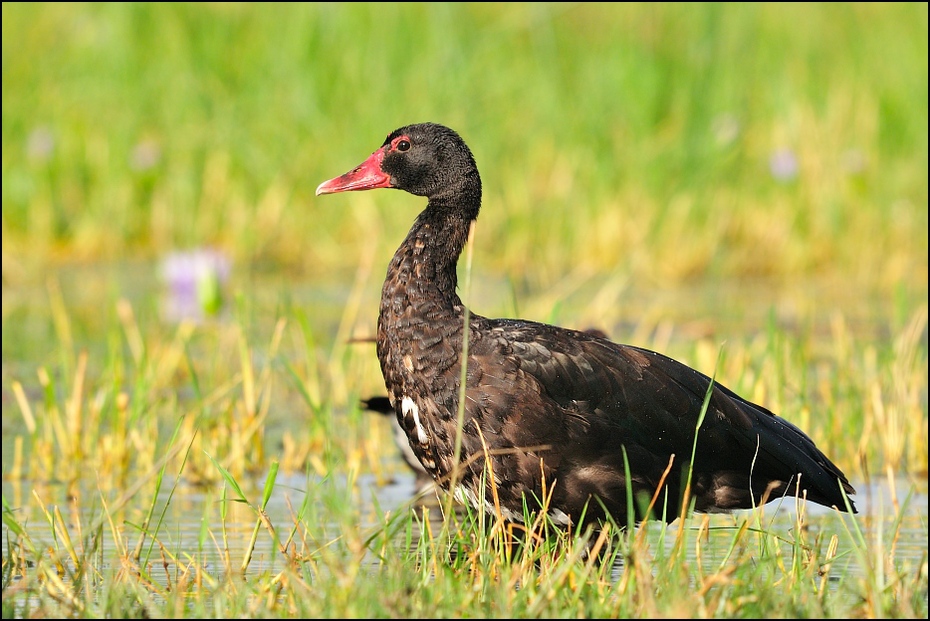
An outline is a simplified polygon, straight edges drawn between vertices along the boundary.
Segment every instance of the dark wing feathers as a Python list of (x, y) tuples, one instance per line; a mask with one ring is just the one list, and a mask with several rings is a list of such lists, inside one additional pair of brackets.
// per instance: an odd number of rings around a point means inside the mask
[[(589, 426), (596, 431), (586, 442), (614, 442), (661, 458), (672, 454), (690, 460), (697, 423), (711, 378), (666, 356), (642, 348), (617, 344), (600, 337), (543, 324), (510, 320), (492, 320), (488, 322), (493, 340), (514, 353), (506, 358), (519, 361), (519, 372), (533, 379), (545, 401), (536, 406), (559, 418), (582, 412)], [(696, 477), (705, 476), (710, 506), (727, 504), (721, 497), (730, 494), (734, 505), (748, 506), (753, 502), (744, 490), (752, 484), (754, 501), (758, 501), (770, 482), (776, 482), (774, 493), (794, 493), (798, 475), (810, 501), (843, 507), (840, 483), (848, 494), (854, 491), (842, 473), (799, 428), (762, 407), (744, 399), (717, 382), (699, 433), (694, 469)], [(620, 445), (614, 449), (619, 456)]]

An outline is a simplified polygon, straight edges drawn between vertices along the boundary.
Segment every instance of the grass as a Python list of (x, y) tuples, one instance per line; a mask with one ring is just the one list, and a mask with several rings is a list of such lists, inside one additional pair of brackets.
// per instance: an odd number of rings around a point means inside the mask
[[(394, 9), (316, 5), (266, 8), (228, 4), (22, 6), (4, 7), (3, 179), (4, 274), (10, 279), (36, 261), (157, 256), (166, 247), (215, 243), (242, 260), (311, 274), (323, 269), (354, 269), (355, 259), (373, 239), (357, 230), (386, 231), (373, 240), (388, 253), (411, 218), (407, 209), (366, 208), (364, 201), (402, 205), (400, 196), (362, 200), (348, 212), (314, 201), (313, 188), (373, 150), (390, 130), (407, 122), (435, 120), (457, 128), (472, 146), (484, 175), (487, 204), (481, 223), (489, 268), (515, 274), (531, 261), (530, 284), (544, 286), (572, 267), (621, 270), (638, 279), (684, 280), (700, 275), (793, 277), (836, 270), (887, 284), (926, 273), (926, 238), (913, 233), (927, 228), (926, 9), (920, 4), (783, 7), (773, 5), (599, 8), (595, 5), (415, 5)], [(769, 173), (769, 159), (784, 150), (796, 159), (796, 176), (778, 180)]]
[[(898, 548), (907, 528), (926, 526), (926, 512), (902, 497), (886, 508), (872, 499), (869, 511), (855, 520), (835, 514), (773, 513), (777, 505), (734, 517), (695, 517), (666, 528), (654, 522), (597, 542), (609, 562), (598, 565), (585, 556), (592, 534), (557, 535), (538, 522), (526, 547), (508, 548), (504, 527), (491, 516), (453, 516), (447, 521), (428, 520), (405, 506), (379, 507), (363, 475), (386, 482), (395, 474), (380, 456), (394, 454), (387, 431), (356, 410), (354, 395), (339, 396), (346, 386), (378, 380), (369, 351), (353, 347), (328, 354), (311, 345), (318, 340), (292, 307), (254, 340), (245, 334), (250, 310), (240, 307), (232, 320), (180, 325), (173, 334), (146, 335), (127, 303), (103, 340), (122, 344), (94, 362), (82, 351), (59, 345), (60, 366), (38, 368), (42, 393), (31, 397), (19, 381), (11, 385), (27, 430), (17, 436), (17, 456), (5, 473), (4, 615), (9, 616), (351, 616), (542, 616), (756, 617), (763, 616), (918, 618), (926, 613), (926, 558)], [(926, 356), (917, 353), (923, 328), (918, 322), (884, 345), (848, 332), (840, 322), (825, 341), (771, 327), (763, 338), (728, 344), (717, 375), (733, 377), (741, 389), (791, 414), (858, 481), (865, 474), (849, 459), (858, 455), (861, 465), (886, 464), (888, 473), (903, 476), (918, 429), (900, 429), (920, 420), (919, 398), (910, 411), (898, 387), (919, 386), (926, 376)], [(273, 412), (293, 412), (278, 441), (265, 436)], [(687, 353), (696, 360), (715, 355), (711, 339), (702, 339)], [(811, 378), (797, 395), (785, 389), (786, 378)], [(818, 341), (832, 353), (819, 359), (806, 350)], [(852, 433), (842, 426), (859, 417), (866, 426)], [(845, 422), (829, 413), (847, 412)]]
[[(429, 4), (401, 5), (3, 4), (2, 212), (4, 493), (3, 616), (366, 617), (800, 617), (927, 618), (927, 551), (908, 543), (926, 529), (927, 415), (927, 10), (924, 4), (773, 5)], [(599, 540), (589, 533), (556, 534), (543, 522), (516, 548), (493, 515), (450, 515), (445, 521), (376, 495), (396, 475), (388, 423), (358, 410), (358, 398), (383, 391), (373, 351), (348, 337), (372, 332), (382, 271), (421, 203), (400, 193), (364, 193), (324, 206), (312, 197), (317, 184), (358, 164), (393, 127), (425, 119), (459, 129), (474, 151), (484, 179), (485, 207), (476, 229), (468, 295), (476, 312), (605, 327), (618, 339), (674, 355), (804, 428), (856, 483), (865, 512), (856, 518), (773, 504), (751, 513), (646, 525)], [(163, 321), (151, 266), (174, 249), (217, 247), (235, 263), (224, 315), (198, 323)], [(584, 554), (600, 545), (602, 565)]]

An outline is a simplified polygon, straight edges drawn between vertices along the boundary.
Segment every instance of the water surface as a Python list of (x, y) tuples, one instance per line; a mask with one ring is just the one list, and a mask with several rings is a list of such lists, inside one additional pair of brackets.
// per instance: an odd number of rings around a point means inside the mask
[[(617, 340), (658, 348), (680, 348), (701, 337), (717, 340), (764, 332), (774, 322), (779, 330), (809, 333), (813, 346), (830, 349), (837, 316), (842, 316), (846, 327), (865, 341), (886, 342), (901, 323), (902, 310), (918, 306), (905, 292), (893, 306), (880, 294), (812, 281), (783, 286), (766, 283), (694, 283), (687, 287), (643, 291), (595, 277), (559, 284), (556, 294), (534, 294), (491, 274), (475, 273), (471, 306), (483, 314), (525, 316), (579, 328), (602, 327)], [(49, 275), (45, 283), (3, 285), (3, 494), (38, 544), (55, 546), (55, 538), (34, 499), (35, 492), (47, 506), (80, 513), (71, 521), (87, 527), (105, 516), (92, 471), (76, 487), (34, 479), (28, 472), (16, 480), (8, 477), (14, 453), (13, 441), (24, 433), (23, 419), (11, 390), (11, 381), (21, 381), (30, 400), (42, 401), (35, 370), (41, 365), (52, 369), (59, 363), (62, 338), (99, 360), (105, 357), (121, 324), (116, 309), (118, 300), (129, 300), (139, 328), (171, 334), (177, 327), (165, 311), (172, 287), (159, 278), (159, 265), (145, 262), (113, 265), (67, 266)], [(381, 282), (374, 276), (353, 286), (354, 274), (334, 274), (323, 281), (292, 281), (277, 273), (241, 273), (234, 269), (226, 286), (226, 307), (210, 321), (243, 322), (256, 333), (269, 333), (276, 318), (300, 308), (308, 325), (324, 348), (331, 347), (349, 302), (358, 306), (357, 333), (373, 333)], [(360, 472), (349, 486), (343, 472), (328, 476), (281, 473), (266, 512), (281, 536), (295, 523), (295, 509), (307, 501), (326, 516), (325, 496), (334, 494), (352, 504), (361, 528), (377, 529), (388, 512), (408, 512), (417, 484), (388, 439), (377, 472)], [(869, 538), (894, 549), (896, 562), (919, 566), (927, 557), (927, 480), (875, 480), (854, 482), (860, 514), (851, 518), (812, 504), (806, 508), (812, 527), (845, 534), (853, 518)], [(231, 506), (223, 531), (229, 536), (223, 548), (204, 533), (219, 529), (220, 486), (191, 485), (182, 480), (175, 489), (164, 488), (156, 504), (170, 502), (163, 539), (169, 547), (199, 554), (200, 563), (221, 573), (240, 564), (255, 524), (255, 515), (241, 506)], [(267, 536), (260, 536), (248, 571), (274, 570), (282, 560)], [(266, 439), (270, 455), (279, 449), (281, 435), (296, 423), (286, 412), (269, 418)], [(141, 505), (128, 508), (122, 528), (127, 541), (138, 542), (138, 525), (151, 498), (141, 498)], [(792, 528), (793, 502), (768, 504), (766, 513), (775, 528)], [(713, 516), (721, 537), (728, 537), (733, 517)], [(256, 499), (260, 496), (262, 477), (256, 477), (249, 488)], [(859, 572), (855, 555), (849, 555), (850, 569)], [(62, 331), (62, 308), (67, 316), (67, 331)], [(901, 515), (900, 528), (892, 530), (896, 516)], [(908, 494), (913, 494), (905, 508), (900, 508)], [(844, 534), (843, 542), (855, 544)], [(384, 418), (377, 425), (390, 425)]]

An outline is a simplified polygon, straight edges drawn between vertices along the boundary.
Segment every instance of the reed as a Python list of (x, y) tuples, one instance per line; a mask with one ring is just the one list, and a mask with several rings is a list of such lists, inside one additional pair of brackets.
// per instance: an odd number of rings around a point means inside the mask
[[(927, 424), (927, 11), (926, 4), (687, 5), (521, 4), (6, 4), (2, 6), (3, 542), (3, 617), (670, 617), (927, 618), (927, 553), (901, 544), (926, 530)], [(399, 195), (359, 193), (342, 212), (315, 202), (312, 190), (399, 124), (426, 120), (444, 122), (464, 134), (483, 171), (486, 201), (471, 244), (468, 300), (474, 312), (606, 328), (613, 338), (670, 354), (799, 425), (854, 481), (868, 511), (854, 518), (781, 500), (736, 516), (705, 516), (592, 532), (563, 532), (534, 515), (515, 533), (492, 511), (383, 499), (379, 491), (407, 474), (394, 454), (389, 421), (361, 412), (358, 400), (384, 390), (372, 346), (361, 341), (373, 331), (382, 269), (415, 214)], [(235, 268), (219, 312), (195, 322), (163, 320), (152, 266), (171, 251), (208, 246), (229, 256)]]

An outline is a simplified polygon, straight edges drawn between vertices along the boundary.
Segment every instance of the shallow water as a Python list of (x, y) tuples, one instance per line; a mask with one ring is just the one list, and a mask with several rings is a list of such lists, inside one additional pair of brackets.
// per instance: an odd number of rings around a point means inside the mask
[[(88, 532), (95, 523), (102, 524), (104, 513), (92, 472), (78, 486), (78, 492), (56, 483), (8, 479), (13, 439), (23, 431), (22, 418), (10, 389), (12, 379), (34, 378), (37, 364), (53, 364), (61, 333), (49, 301), (59, 294), (69, 317), (74, 347), (102, 356), (109, 345), (106, 334), (117, 324), (112, 307), (120, 297), (131, 301), (139, 325), (170, 324), (171, 287), (158, 279), (157, 265), (141, 264), (71, 266), (52, 275), (51, 285), (3, 286), (3, 496), (38, 545), (55, 547), (55, 536), (32, 494), (36, 493), (46, 509), (57, 506), (72, 526)], [(786, 330), (796, 321), (807, 330), (829, 332), (832, 312), (815, 312), (820, 305), (836, 308), (852, 331), (876, 340), (889, 339), (895, 311), (879, 299), (869, 300), (867, 293), (810, 282), (779, 289), (764, 283), (715, 283), (712, 288), (698, 283), (684, 289), (652, 291), (648, 296), (629, 295), (618, 289), (617, 297), (624, 300), (603, 317), (618, 341), (633, 342), (648, 337), (654, 347), (711, 334), (725, 335), (762, 331), (772, 318)], [(859, 545), (847, 533), (855, 522), (869, 540), (893, 552), (896, 563), (918, 567), (927, 561), (927, 480), (876, 480), (855, 482), (860, 514), (852, 518), (812, 504), (805, 507), (810, 527), (838, 534), (845, 545)], [(314, 516), (326, 515), (325, 497), (341, 499), (355, 511), (361, 528), (376, 531), (387, 512), (407, 511), (418, 484), (395, 452), (389, 449), (382, 457), (382, 475), (362, 473), (350, 488), (336, 477), (325, 480), (301, 475), (280, 476), (266, 511), (281, 537), (295, 524), (295, 512), (308, 497)], [(160, 538), (169, 549), (195, 555), (198, 563), (219, 575), (240, 567), (255, 524), (254, 514), (240, 505), (231, 505), (225, 524), (220, 520), (219, 489), (180, 485), (174, 489)], [(349, 298), (352, 275), (332, 275), (327, 284), (283, 282), (278, 275), (238, 275), (257, 323), (271, 323), (283, 305), (307, 308), (308, 320), (317, 335), (334, 334)], [(590, 309), (583, 302), (604, 289), (605, 283), (594, 278), (574, 284), (560, 299), (553, 321), (580, 328), (588, 327)], [(513, 292), (509, 283), (483, 273), (472, 278), (483, 283), (472, 304), (481, 310), (507, 308)], [(247, 571), (257, 573), (278, 568), (283, 558), (262, 531)], [(795, 510), (793, 502), (767, 504), (765, 515), (775, 528), (791, 529)], [(136, 546), (143, 507), (133, 506), (118, 527), (129, 547)], [(373, 316), (362, 324), (373, 326), (379, 285), (373, 281), (362, 288), (360, 314)], [(553, 301), (544, 296), (526, 303), (522, 315), (547, 321), (538, 309), (552, 308)], [(711, 536), (730, 537), (733, 517), (715, 516)], [(340, 532), (314, 521), (322, 545)], [(102, 539), (105, 557), (117, 545), (109, 534)], [(151, 549), (153, 563), (159, 553), (147, 538), (141, 547), (144, 555)], [(847, 556), (850, 571), (864, 571), (854, 554)], [(219, 543), (206, 533), (224, 533), (227, 541)], [(251, 488), (255, 498), (260, 496), (261, 480)], [(158, 500), (159, 507), (167, 502), (166, 489)], [(695, 529), (700, 518), (694, 518), (686, 527)], [(753, 304), (752, 298), (772, 301), (768, 304)], [(654, 317), (648, 322), (629, 320), (646, 316)], [(269, 421), (279, 429), (288, 421)], [(3, 536), (5, 558), (10, 537)], [(807, 317), (823, 317), (811, 326)], [(903, 511), (900, 507), (909, 494), (913, 494)], [(438, 508), (430, 514), (439, 520)], [(902, 518), (894, 531), (895, 517)]]
[[(803, 506), (809, 539), (819, 532), (840, 537), (840, 551), (858, 548), (858, 540), (852, 533), (860, 529), (865, 540), (885, 551), (897, 566), (917, 569), (928, 560), (928, 494), (926, 482), (895, 480), (893, 489), (886, 481), (856, 484), (859, 513), (852, 517), (812, 503)], [(289, 550), (301, 556), (313, 552), (314, 544), (321, 548), (344, 535), (339, 526), (320, 524), (314, 516), (298, 516), (303, 501), (340, 489), (358, 501), (352, 508), (361, 534), (371, 535), (383, 527), (387, 514), (405, 513), (414, 507), (429, 506), (434, 533), (438, 533), (442, 518), (440, 502), (432, 491), (417, 500), (418, 485), (412, 473), (401, 471), (386, 482), (371, 475), (359, 476), (353, 489), (345, 488), (344, 483), (301, 476), (279, 476), (265, 513), (281, 539), (287, 539), (290, 529), (304, 519), (318, 540), (306, 548), (306, 542), (293, 541)], [(241, 505), (231, 504), (225, 521), (220, 519), (219, 492), (183, 485), (173, 490), (158, 540), (169, 551), (187, 556), (219, 579), (229, 571), (239, 574), (256, 521), (255, 514)], [(60, 485), (40, 485), (4, 480), (2, 493), (14, 509), (15, 518), (25, 525), (34, 543), (44, 549), (56, 548), (56, 537), (45, 518), (24, 496), (39, 493), (49, 511), (57, 505), (73, 533), (94, 533), (93, 523), (103, 524), (104, 512), (94, 490), (88, 488), (76, 494)], [(714, 560), (706, 555), (724, 554), (737, 524), (751, 512), (739, 512), (735, 515), (709, 515), (708, 539), (701, 547), (705, 562)], [(245, 575), (256, 575), (283, 569), (285, 560), (262, 527)], [(787, 536), (796, 525), (797, 507), (792, 499), (768, 503), (762, 513), (767, 530)], [(123, 540), (120, 545), (132, 549), (141, 541), (134, 525), (142, 521), (136, 516), (126, 516), (118, 526)], [(704, 517), (695, 514), (686, 523), (679, 520), (668, 526), (664, 537), (668, 546), (675, 540), (674, 533), (682, 527), (697, 531)], [(855, 554), (846, 555), (839, 575), (853, 575), (865, 572)], [(102, 542), (102, 559), (118, 558), (117, 544), (105, 527)], [(150, 538), (142, 538), (142, 557), (149, 555), (151, 564), (163, 559)], [(653, 542), (663, 526), (654, 522), (648, 527)], [(168, 502), (168, 490), (158, 497), (159, 512)], [(3, 555), (7, 554), (8, 537), (3, 538)], [(689, 549), (686, 555), (694, 561), (696, 551)], [(254, 495), (259, 496), (260, 482), (256, 480)]]

